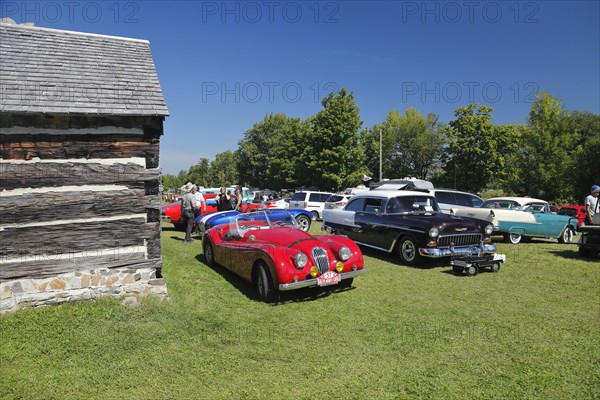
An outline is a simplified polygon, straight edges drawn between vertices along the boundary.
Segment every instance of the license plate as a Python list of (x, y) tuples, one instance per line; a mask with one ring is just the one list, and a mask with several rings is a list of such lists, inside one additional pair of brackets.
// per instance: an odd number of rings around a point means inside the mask
[(319, 277), (317, 279), (318, 283), (317, 281), (318, 286), (327, 286), (336, 284), (340, 282), (341, 280), (341, 275), (333, 271), (327, 271)]

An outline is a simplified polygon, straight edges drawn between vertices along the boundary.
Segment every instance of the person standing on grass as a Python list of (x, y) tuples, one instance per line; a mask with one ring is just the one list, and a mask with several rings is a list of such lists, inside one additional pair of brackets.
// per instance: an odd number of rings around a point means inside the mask
[(236, 201), (235, 210), (242, 212), (242, 207), (243, 197), (242, 190), (240, 186), (237, 186), (235, 192), (236, 197)]
[(198, 217), (200, 214), (200, 209), (202, 213), (206, 213), (206, 204), (204, 196), (198, 191), (196, 186), (196, 189), (195, 198), (196, 208), (194, 214), (195, 217)]
[(600, 212), (599, 198), (600, 190), (600, 186), (594, 184), (591, 188), (591, 194), (586, 197), (584, 202), (586, 214), (585, 224), (589, 225), (593, 224), (593, 217), (596, 213)]
[(225, 187), (221, 187), (217, 202), (217, 210), (220, 211), (225, 211), (232, 210), (231, 198), (227, 192)]
[(181, 200), (181, 214), (185, 221), (186, 225), (186, 230), (185, 243), (192, 243), (191, 234), (193, 228), (194, 218), (194, 211), (197, 207), (196, 202), (196, 196), (197, 186), (193, 185), (190, 192), (184, 195)]

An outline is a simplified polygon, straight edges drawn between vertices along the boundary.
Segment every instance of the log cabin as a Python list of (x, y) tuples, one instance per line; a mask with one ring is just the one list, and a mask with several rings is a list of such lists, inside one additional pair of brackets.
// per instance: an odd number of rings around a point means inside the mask
[(166, 297), (166, 288), (161, 273), (159, 142), (168, 113), (148, 41), (143, 40), (36, 27), (3, 20), (0, 24), (0, 312), (13, 311), (29, 305), (35, 306), (107, 295), (129, 299), (130, 304), (146, 293)]

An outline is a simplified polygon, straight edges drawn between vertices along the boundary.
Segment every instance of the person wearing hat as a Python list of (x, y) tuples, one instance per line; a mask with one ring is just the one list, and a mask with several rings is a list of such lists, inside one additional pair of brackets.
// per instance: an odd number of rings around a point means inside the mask
[(187, 243), (192, 243), (191, 234), (193, 228), (194, 218), (194, 210), (198, 207), (196, 202), (196, 198), (195, 194), (197, 190), (197, 185), (192, 185), (190, 192), (185, 194), (181, 199), (181, 214), (185, 220), (186, 226), (186, 234), (184, 242)]
[(600, 186), (594, 184), (591, 188), (591, 194), (586, 197), (584, 203), (586, 211), (586, 218), (585, 223), (589, 225), (593, 223), (593, 217), (596, 213), (600, 212), (599, 207), (599, 200)]

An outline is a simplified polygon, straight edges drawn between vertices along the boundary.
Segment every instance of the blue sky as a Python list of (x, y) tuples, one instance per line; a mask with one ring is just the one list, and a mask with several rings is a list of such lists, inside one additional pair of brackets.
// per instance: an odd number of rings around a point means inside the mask
[(175, 173), (192, 165), (201, 157), (213, 159), (216, 153), (235, 149), (244, 132), (270, 112), (304, 118), (321, 110), (320, 100), (330, 91), (345, 87), (354, 93), (365, 127), (381, 122), (391, 109), (402, 111), (412, 106), (425, 114), (436, 113), (444, 123), (451, 120), (456, 107), (479, 101), (493, 107), (495, 123), (525, 122), (535, 90), (544, 90), (563, 100), (568, 109), (600, 112), (600, 1), (261, 1), (239, 2), (205, 1), (46, 1), (30, 2), (1, 0), (0, 15), (20, 22), (33, 21), (38, 26), (145, 39), (149, 41), (170, 114), (161, 143), (161, 166), (164, 173)]

